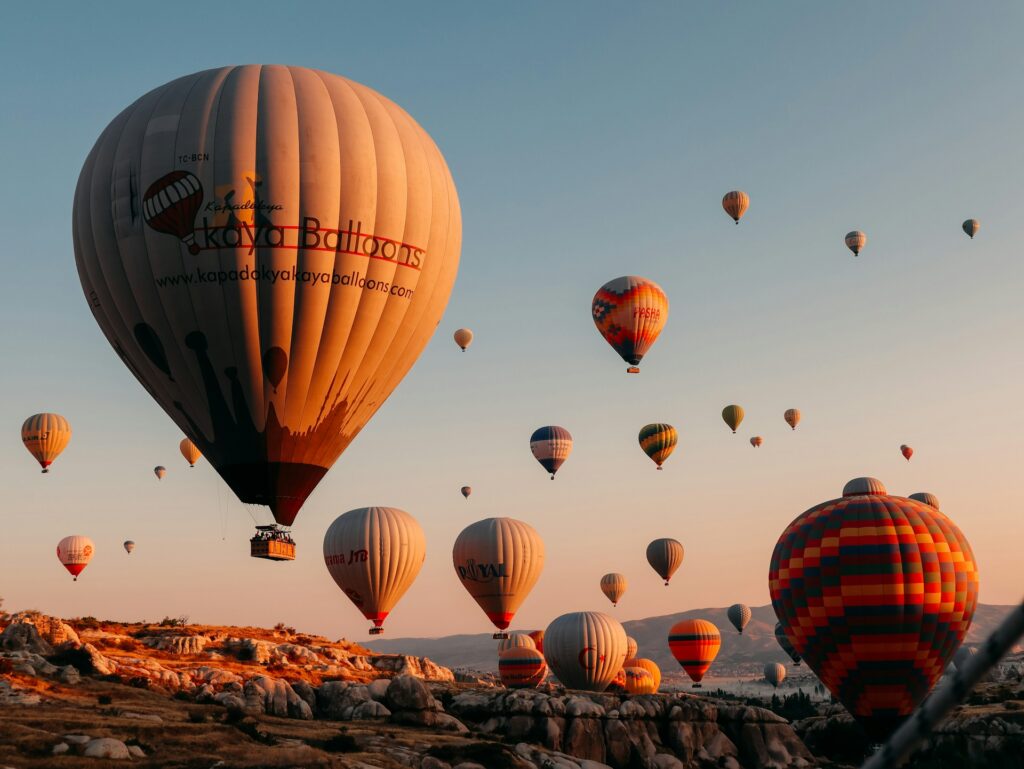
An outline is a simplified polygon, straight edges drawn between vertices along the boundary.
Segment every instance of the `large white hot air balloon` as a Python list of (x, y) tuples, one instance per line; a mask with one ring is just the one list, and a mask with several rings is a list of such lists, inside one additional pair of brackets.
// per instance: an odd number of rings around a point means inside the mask
[(438, 325), (457, 273), (462, 226), (456, 190), (441, 153), (426, 132), (396, 104), (365, 86), (329, 73), (299, 67), (248, 65), (209, 70), (179, 78), (144, 95), (111, 122), (84, 162), (74, 199), (73, 238), (79, 275), (91, 312), (120, 358), (244, 502), (269, 506), (278, 524), (290, 525), (308, 495), (410, 369)]
[(623, 667), (627, 651), (627, 636), (621, 624), (610, 616), (599, 612), (574, 612), (557, 617), (546, 629), (544, 639), (544, 652), (548, 665), (561, 682), (568, 688), (592, 691), (604, 691)]
[(68, 572), (73, 575), (75, 581), (91, 560), (95, 551), (94, 544), (90, 538), (82, 535), (73, 535), (62, 538), (56, 547), (56, 553), (59, 560)]
[(375, 624), (368, 632), (373, 636), (383, 632), (383, 622), (417, 577), (425, 558), (426, 548), (423, 530), (413, 516), (399, 509), (387, 507), (368, 507), (349, 511), (338, 517), (327, 530), (324, 539), (324, 557), (327, 568), (336, 583), (367, 619)]
[(529, 524), (510, 518), (488, 518), (470, 525), (460, 533), (453, 547), (453, 561), (457, 576), (464, 587), (476, 601), (499, 631), (493, 638), (505, 638), (507, 629), (514, 615), (540, 577), (544, 564), (544, 544), (539, 534)]

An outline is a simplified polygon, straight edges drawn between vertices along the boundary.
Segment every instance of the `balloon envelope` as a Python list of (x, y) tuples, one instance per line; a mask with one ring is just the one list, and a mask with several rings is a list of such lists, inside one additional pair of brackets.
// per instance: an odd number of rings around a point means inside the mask
[(907, 498), (922, 502), (938, 510), (940, 509), (940, 501), (936, 495), (926, 492), (918, 492), (911, 495)]
[(627, 640), (626, 661), (634, 660), (638, 652), (638, 643), (632, 636), (627, 636)]
[(323, 548), (326, 567), (337, 585), (374, 626), (370, 634), (378, 634), (387, 616), (416, 579), (425, 558), (426, 550), (424, 534), (419, 524), (411, 515), (397, 508), (383, 507), (368, 507), (345, 512), (332, 523), (325, 534)]
[(547, 666), (544, 656), (534, 647), (515, 647), (499, 652), (498, 663), (499, 675), (503, 685), (509, 688), (535, 688), (543, 682), (547, 672)]
[(716, 657), (721, 645), (721, 637), (717, 627), (711, 622), (701, 619), (691, 619), (678, 622), (670, 629), (668, 641), (672, 655), (694, 682), (694, 686), (698, 687), (703, 677)]
[(531, 452), (544, 469), (548, 471), (553, 479), (558, 470), (570, 455), (573, 447), (573, 438), (567, 429), (559, 426), (547, 426), (536, 429), (530, 439)]
[(640, 447), (644, 452), (656, 465), (659, 470), (674, 450), (678, 441), (678, 434), (674, 426), (664, 423), (653, 423), (645, 426), (640, 430), (638, 438)]
[(629, 373), (638, 373), (638, 365), (660, 334), (667, 320), (669, 307), (667, 296), (658, 284), (639, 276), (624, 276), (608, 282), (597, 291), (592, 302), (592, 314), (595, 325), (608, 344), (630, 365)]
[(460, 328), (454, 332), (454, 339), (457, 345), (464, 351), (469, 347), (473, 340), (473, 332), (467, 328)]
[(510, 518), (489, 518), (470, 525), (460, 533), (453, 547), (453, 561), (456, 573), (463, 586), (486, 613), (489, 620), (501, 631), (505, 630), (539, 578), (544, 566), (544, 544), (538, 533), (529, 524)]
[(858, 479), (848, 485), (843, 497), (822, 503), (801, 514), (782, 533), (771, 558), (769, 584), (773, 607), (790, 642), (822, 681), (876, 740), (885, 737), (909, 714), (938, 680), (969, 628), (977, 602), (979, 581), (974, 557), (967, 540), (952, 521), (936, 509), (918, 501), (889, 495), (877, 479)]
[(464, 497), (468, 499), (472, 492), (472, 488), (469, 486), (462, 486), (461, 489), (461, 493)]
[(412, 366), (439, 322), (457, 272), (461, 227), (456, 190), (439, 149), (417, 123), (397, 105), (367, 87), (330, 73), (298, 67), (247, 65), (205, 71), (179, 78), (142, 96), (109, 124), (84, 163), (75, 194), (73, 224), (75, 254), (83, 290), (95, 319), (121, 359), (165, 411), (195, 443), (242, 502), (269, 505), (278, 523), (289, 525), (312, 490)]
[(166, 474), (166, 469), (162, 466), (156, 466), (153, 471), (158, 480), (162, 480)]
[(616, 606), (627, 588), (628, 583), (624, 575), (617, 573), (604, 574), (600, 581), (600, 587), (605, 596)]
[(71, 573), (76, 581), (79, 575), (92, 559), (95, 551), (94, 545), (91, 539), (82, 535), (73, 535), (62, 538), (56, 548), (57, 557), (66, 570)]
[(135, 542), (130, 540), (123, 542), (123, 547), (128, 554), (132, 553), (135, 548)]
[(859, 256), (860, 252), (866, 244), (867, 240), (866, 234), (860, 231), (850, 231), (845, 237), (845, 245), (853, 252), (855, 256)]
[(70, 440), (72, 432), (69, 422), (61, 415), (52, 413), (40, 413), (29, 417), (24, 422), (21, 429), (21, 438), (26, 449), (39, 462), (43, 473), (49, 472), (48, 468), (67, 446)]
[(665, 582), (665, 586), (669, 585), (670, 579), (682, 563), (684, 556), (684, 549), (682, 544), (675, 539), (667, 538), (661, 538), (653, 541), (647, 547), (646, 556), (649, 563), (654, 570)]
[(630, 666), (624, 667), (625, 679), (625, 688), (628, 693), (633, 695), (642, 694), (654, 694), (657, 690), (657, 686), (653, 675), (646, 669), (642, 667)]
[(544, 630), (535, 630), (537, 631), (532, 631), (528, 634), (535, 644), (537, 649), (542, 653), (544, 648), (543, 646), (544, 634)]
[(506, 650), (516, 648), (523, 648), (536, 649), (536, 645), (533, 639), (527, 633), (510, 633), (508, 637), (501, 640), (497, 646), (499, 655)]
[(760, 436), (753, 436), (750, 440), (751, 445), (756, 448), (760, 447), (763, 443), (763, 438)]
[(779, 621), (774, 628), (774, 635), (779, 645), (796, 666), (799, 666), (801, 662), (801, 657), (785, 633), (783, 625)]
[(722, 412), (722, 418), (732, 431), (735, 434), (739, 426), (742, 422), (745, 414), (744, 410), (741, 406), (733, 404), (725, 407)]
[(788, 425), (794, 430), (795, 430), (802, 417), (800, 410), (791, 408), (786, 410), (784, 413), (784, 418)]
[(914, 454), (913, 448), (906, 444), (900, 446), (901, 453), (908, 462)]
[(203, 456), (197, 446), (188, 438), (183, 438), (179, 444), (179, 451), (189, 464), (190, 467), (194, 467), (195, 463)]
[(731, 623), (741, 635), (743, 630), (752, 618), (752, 613), (749, 607), (741, 603), (737, 603), (730, 606), (727, 610), (727, 617)]
[(730, 217), (731, 217), (737, 225), (749, 206), (749, 196), (743, 191), (736, 190), (728, 192), (723, 198), (722, 203), (723, 208)]
[(972, 239), (980, 228), (980, 222), (976, 219), (968, 219), (963, 222), (962, 228), (967, 235)]
[(562, 615), (554, 620), (545, 630), (545, 656), (552, 671), (566, 688), (590, 691), (604, 691), (623, 667), (626, 653), (626, 634), (621, 624), (610, 616), (597, 612), (576, 612)]
[(786, 671), (785, 666), (779, 663), (767, 663), (764, 667), (764, 674), (765, 680), (776, 688), (783, 682), (786, 676)]
[(662, 674), (658, 665), (651, 659), (635, 657), (626, 661), (625, 668), (642, 668), (648, 671), (652, 676), (654, 683), (654, 692), (659, 689), (662, 678)]

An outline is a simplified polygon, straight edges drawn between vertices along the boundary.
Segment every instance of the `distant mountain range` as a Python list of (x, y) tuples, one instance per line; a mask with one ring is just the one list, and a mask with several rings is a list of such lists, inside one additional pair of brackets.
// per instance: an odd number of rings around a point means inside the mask
[[(679, 620), (701, 618), (712, 621), (722, 632), (722, 646), (712, 672), (728, 674), (758, 670), (764, 663), (789, 661), (774, 639), (775, 614), (770, 605), (752, 607), (752, 619), (740, 636), (726, 618), (726, 608), (707, 608), (624, 622), (625, 631), (639, 643), (639, 656), (651, 658), (666, 672), (675, 671), (678, 666), (668, 650), (667, 637), (669, 628)], [(490, 633), (456, 635), (434, 638), (405, 638), (378, 640), (363, 644), (378, 652), (425, 656), (444, 666), (493, 672), (497, 670), (496, 643)], [(968, 637), (968, 643), (981, 642), (1014, 607), (1010, 605), (995, 605), (979, 604)]]

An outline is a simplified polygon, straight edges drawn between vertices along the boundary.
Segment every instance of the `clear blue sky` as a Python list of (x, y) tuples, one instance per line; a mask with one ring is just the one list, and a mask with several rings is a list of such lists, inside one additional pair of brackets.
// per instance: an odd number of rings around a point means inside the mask
[[(616, 615), (628, 619), (701, 606), (767, 602), (767, 563), (778, 534), (801, 510), (838, 494), (849, 477), (876, 474), (896, 493), (932, 490), (975, 546), (985, 602), (1011, 602), (1020, 598), (1021, 484), (1023, 269), (1021, 265), (1024, 106), (1020, 3), (581, 3), (466, 3), (245, 3), (33, 3), (0, 11), (2, 325), (0, 440), (0, 591), (10, 607), (128, 619), (188, 614), (196, 621), (271, 624), (279, 620), (316, 632), (363, 639), (367, 624), (329, 579), (320, 556), (322, 533), (338, 513), (367, 504), (399, 505), (426, 528), (429, 557), (419, 580), (388, 622), (389, 636), (487, 630), (489, 624), (452, 575), (450, 545), (463, 526), (488, 515), (511, 515), (533, 523), (548, 543), (548, 568), (514, 626), (538, 628), (563, 611), (608, 607), (596, 586), (604, 571), (623, 571), (632, 583)], [(420, 361), (306, 504), (296, 524), (301, 560), (278, 566), (247, 557), (248, 515), (205, 464), (190, 472), (176, 451), (180, 433), (119, 362), (88, 313), (75, 270), (70, 234), (71, 201), (81, 162), (104, 126), (135, 98), (170, 79), (202, 69), (247, 62), (289, 63), (333, 71), (375, 88), (407, 109), (442, 147), (460, 192), (464, 222), (463, 265), (445, 317)], [(672, 299), (670, 322), (638, 377), (630, 377), (591, 325), (589, 299), (602, 282), (628, 272), (658, 280)], [(42, 477), (17, 436), (22, 419), (42, 409), (65, 414), (76, 433), (53, 473)], [(532, 429), (555, 422), (576, 436), (576, 451), (552, 484), (527, 450)], [(679, 579), (666, 591), (643, 560), (646, 542), (673, 535), (688, 548)], [(678, 426), (681, 445), (660, 474), (639, 450), (635, 433), (651, 420)], [(74, 586), (52, 554), (57, 539), (70, 532), (92, 536), (99, 554)], [(735, 187), (751, 194), (751, 209), (738, 228), (720, 211), (721, 194)], [(730, 435), (718, 414), (731, 401), (748, 409), (740, 435)], [(844, 249), (842, 235), (859, 227), (870, 239), (859, 260)], [(466, 324), (478, 335), (471, 352), (460, 355), (449, 334)], [(806, 421), (792, 434), (781, 419), (791, 405), (803, 409)], [(959, 229), (968, 216), (983, 222), (973, 243)], [(908, 465), (897, 452), (901, 442), (918, 450)], [(119, 548), (127, 537), (140, 543), (130, 559)], [(170, 470), (159, 485), (150, 472), (157, 463)], [(766, 438), (760, 451), (746, 443), (755, 432)], [(457, 492), (464, 483), (476, 490), (468, 503)]]

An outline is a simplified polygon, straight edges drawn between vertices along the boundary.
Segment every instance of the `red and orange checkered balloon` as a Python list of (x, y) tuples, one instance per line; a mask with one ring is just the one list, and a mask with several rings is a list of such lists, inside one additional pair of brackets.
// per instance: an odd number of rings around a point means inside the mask
[(631, 373), (639, 373), (639, 363), (660, 334), (668, 318), (669, 303), (666, 295), (657, 283), (638, 276), (623, 276), (607, 283), (598, 290), (592, 301), (592, 316), (597, 329), (608, 343), (631, 366), (626, 370)]
[(875, 479), (861, 478), (847, 483), (843, 497), (817, 505), (799, 516), (783, 532), (772, 555), (769, 578), (773, 607), (790, 642), (823, 682), (874, 739), (882, 739), (892, 732), (933, 687), (966, 635), (977, 604), (979, 578), (971, 547), (958, 527), (945, 514), (917, 500), (888, 495), (883, 485)]

